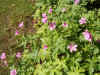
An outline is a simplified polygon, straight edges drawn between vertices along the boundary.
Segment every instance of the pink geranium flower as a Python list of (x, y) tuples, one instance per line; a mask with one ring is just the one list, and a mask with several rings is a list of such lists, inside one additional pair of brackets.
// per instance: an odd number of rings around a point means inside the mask
[(19, 31), (17, 30), (16, 29), (15, 35), (19, 35)]
[(47, 23), (48, 19), (47, 21), (47, 18), (42, 18), (42, 21), (44, 24)]
[(24, 24), (23, 20), (18, 26), (21, 28)]
[(14, 69), (10, 71), (10, 75), (16, 75), (16, 69)]
[(45, 50), (49, 47), (46, 45), (44, 45), (43, 48)]
[(68, 25), (65, 21), (62, 25), (64, 27), (68, 27)]
[(47, 17), (45, 12), (44, 14), (43, 12), (42, 17), (45, 18)]
[(21, 53), (19, 52), (16, 53), (16, 58), (21, 58)]
[(45, 12), (44, 14), (43, 12), (42, 16), (42, 18), (43, 16), (42, 21), (44, 24), (47, 23), (48, 20)]
[(62, 12), (65, 12), (66, 10), (66, 8), (62, 8)]
[(90, 42), (92, 41), (92, 36), (90, 32), (87, 31), (89, 30), (85, 30), (85, 32), (83, 32), (83, 34), (84, 38)]
[(79, 4), (80, 0), (74, 0), (74, 4), (76, 5)]
[(3, 52), (0, 57), (1, 60), (5, 60), (6, 58), (6, 53)]
[(70, 51), (71, 52), (78, 50), (77, 49), (77, 45), (75, 44), (70, 43), (72, 44), (68, 45), (68, 47), (67, 47)]
[(51, 12), (53, 11), (51, 7), (48, 12), (49, 13), (53, 13)]
[(56, 23), (54, 22), (50, 23), (49, 24), (49, 28), (50, 30), (54, 30), (56, 27)]
[(86, 18), (82, 17), (79, 21), (80, 24), (86, 24)]

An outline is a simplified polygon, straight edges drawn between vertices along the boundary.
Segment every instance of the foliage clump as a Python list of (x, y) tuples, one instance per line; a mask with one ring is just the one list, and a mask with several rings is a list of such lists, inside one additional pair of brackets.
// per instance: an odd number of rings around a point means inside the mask
[[(33, 20), (37, 20), (37, 23), (34, 24), (36, 31), (34, 34), (30, 35), (22, 35), (19, 33), (15, 36), (21, 39), (18, 39), (18, 47), (23, 47), (24, 50), (22, 55), (21, 58), (16, 59), (19, 61), (15, 64), (13, 61), (9, 62), (14, 64), (13, 65), (11, 64), (10, 66), (11, 70), (14, 69), (16, 69), (18, 75), (75, 75), (73, 74), (80, 75), (99, 75), (100, 67), (100, 46), (99, 48), (100, 42), (100, 37), (99, 39), (100, 33), (99, 35), (100, 32), (99, 27), (100, 29), (99, 23), (100, 25), (100, 18), (99, 11), (96, 11), (96, 9), (92, 10), (87, 10), (85, 6), (86, 4), (87, 6), (87, 0), (42, 0), (37, 0), (35, 5), (36, 9), (36, 10), (33, 16)], [(75, 1), (80, 1), (76, 3), (75, 2)]]

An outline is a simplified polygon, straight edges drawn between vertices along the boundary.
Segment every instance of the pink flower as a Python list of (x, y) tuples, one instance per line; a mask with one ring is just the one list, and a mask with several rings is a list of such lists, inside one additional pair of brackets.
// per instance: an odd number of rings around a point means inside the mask
[(50, 23), (49, 24), (49, 28), (50, 30), (54, 30), (56, 27), (56, 23), (54, 22)]
[(42, 18), (43, 16), (42, 21), (44, 24), (47, 23), (48, 20), (45, 12), (44, 14), (43, 12), (42, 16)]
[(1, 60), (5, 60), (6, 58), (6, 53), (3, 52), (0, 57)]
[(18, 29), (17, 31), (16, 29), (15, 35), (18, 35), (19, 33)]
[(80, 19), (79, 22), (81, 24), (86, 24), (86, 17), (85, 19), (84, 17)]
[(43, 48), (45, 50), (49, 47), (46, 45), (44, 45)]
[(68, 47), (67, 47), (70, 51), (71, 52), (78, 50), (77, 49), (77, 45), (75, 44), (70, 43), (72, 44), (68, 45)]
[(16, 75), (16, 69), (14, 69), (10, 71), (10, 75)]
[(21, 58), (21, 53), (19, 52), (16, 53), (16, 58)]
[(88, 33), (88, 30), (85, 30), (85, 32), (83, 32), (83, 34), (84, 38), (90, 42), (92, 41), (92, 36), (89, 31)]
[(62, 12), (65, 12), (66, 10), (66, 8), (62, 8)]
[(24, 24), (23, 20), (18, 26), (21, 28)]
[(80, 0), (74, 0), (74, 4), (76, 5), (79, 4)]
[(47, 18), (42, 18), (42, 21), (44, 24), (47, 23), (48, 19), (47, 21)]
[(47, 17), (45, 12), (44, 14), (43, 12), (42, 17), (45, 18)]
[(51, 12), (53, 11), (51, 7), (48, 12), (49, 13), (53, 13)]
[(64, 27), (68, 27), (68, 25), (65, 21), (62, 25)]

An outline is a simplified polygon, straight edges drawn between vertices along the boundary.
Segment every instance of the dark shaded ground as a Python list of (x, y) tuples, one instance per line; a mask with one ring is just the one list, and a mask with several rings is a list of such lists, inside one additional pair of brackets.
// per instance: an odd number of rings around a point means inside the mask
[(89, 10), (92, 10), (96, 8), (97, 9), (99, 9), (100, 7), (100, 0), (94, 0), (94, 2), (92, 3), (88, 2), (87, 6), (85, 7)]
[[(23, 50), (21, 47), (20, 49), (18, 48), (15, 49), (15, 48), (17, 44), (16, 42), (16, 38), (15, 33), (16, 29), (20, 29), (18, 27), (18, 24), (22, 21), (24, 21), (24, 27), (21, 29), (20, 30), (21, 34), (34, 33), (35, 31), (34, 27), (33, 29), (33, 24), (32, 20), (33, 22), (33, 17), (31, 17), (33, 13), (33, 9), (34, 1), (32, 0), (0, 0), (0, 55), (2, 52), (6, 52), (8, 56), (9, 55), (12, 55), (14, 52)], [(0, 60), (0, 75), (9, 75), (9, 69), (7, 67), (3, 66), (2, 65)]]
[[(14, 34), (19, 22), (23, 21), (24, 19), (25, 25), (27, 25), (29, 29), (29, 27), (31, 28), (33, 27), (30, 27), (32, 24), (32, 17), (31, 17), (33, 10), (33, 6), (31, 6), (35, 3), (33, 1), (29, 0), (9, 0), (11, 1), (7, 0), (2, 1), (4, 0), (0, 0), (0, 50), (5, 50), (11, 47), (16, 44), (15, 39), (15, 38)], [(25, 27), (23, 31), (25, 32), (26, 28), (25, 30)]]

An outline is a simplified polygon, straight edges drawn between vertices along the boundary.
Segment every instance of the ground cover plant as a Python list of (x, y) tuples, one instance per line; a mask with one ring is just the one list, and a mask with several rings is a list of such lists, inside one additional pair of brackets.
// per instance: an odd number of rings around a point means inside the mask
[[(23, 19), (18, 23), (13, 34), (17, 41), (16, 47), (13, 49), (17, 49), (18, 51), (14, 52), (13, 54), (9, 56), (6, 52), (2, 51), (0, 57), (0, 65), (5, 68), (8, 69), (7, 75), (100, 75), (100, 24), (100, 9), (96, 9), (88, 10), (86, 7), (89, 1), (87, 0), (36, 0), (33, 8), (34, 12), (33, 11), (31, 16), (32, 20), (32, 23), (27, 26), (25, 20)], [(24, 32), (23, 30), (24, 28), (29, 31)], [(90, 0), (91, 4), (94, 0)], [(19, 50), (18, 49), (21, 49), (21, 51)]]

